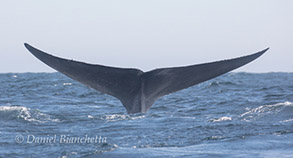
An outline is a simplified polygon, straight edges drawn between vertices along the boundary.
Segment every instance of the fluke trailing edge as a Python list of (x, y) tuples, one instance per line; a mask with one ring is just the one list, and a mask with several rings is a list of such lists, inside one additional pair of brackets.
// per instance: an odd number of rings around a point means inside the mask
[(269, 48), (254, 54), (233, 59), (214, 62), (188, 66), (181, 67), (163, 68), (152, 70), (153, 71), (144, 72), (138, 69), (126, 68), (120, 68), (89, 64), (81, 62), (59, 58), (46, 53), (31, 46), (25, 43), (25, 47), (36, 57), (47, 65), (71, 78), (84, 84), (94, 89), (118, 98), (127, 110), (128, 113), (145, 113), (159, 97), (181, 90), (211, 79), (238, 68), (254, 60), (266, 52)]

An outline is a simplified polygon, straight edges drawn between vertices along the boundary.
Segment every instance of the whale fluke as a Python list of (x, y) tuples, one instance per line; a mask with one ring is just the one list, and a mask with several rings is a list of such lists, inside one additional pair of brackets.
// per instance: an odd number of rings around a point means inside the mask
[(73, 79), (101, 92), (108, 94), (117, 98), (122, 102), (128, 113), (138, 113), (147, 111), (159, 97), (184, 89), (216, 77), (240, 67), (256, 59), (266, 52), (269, 48), (251, 55), (241, 57), (233, 59), (195, 65), (179, 67), (166, 68), (156, 69), (151, 71), (145, 72), (138, 69), (126, 68), (120, 68), (89, 64), (82, 62), (60, 58), (46, 53), (31, 46), (31, 45), (24, 43), (25, 47), (36, 57), (47, 65)]

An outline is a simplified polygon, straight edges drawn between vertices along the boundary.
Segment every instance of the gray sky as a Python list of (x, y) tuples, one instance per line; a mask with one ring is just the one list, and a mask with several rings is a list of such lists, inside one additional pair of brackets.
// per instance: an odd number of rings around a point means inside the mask
[(139, 68), (145, 71), (161, 67), (180, 66), (208, 62), (247, 55), (270, 47), (269, 51), (263, 56), (252, 63), (237, 70), (249, 72), (293, 72), (293, 54), (292, 50), (293, 40), (293, 0), (287, 0), (182, 0), (72, 0), (52, 0), (48, 1), (32, 0), (2, 0), (0, 7), (0, 43), (0, 72), (51, 72), (55, 71), (33, 57), (24, 47), (22, 43), (26, 42), (44, 51), (57, 56), (92, 63), (102, 64), (110, 66)]

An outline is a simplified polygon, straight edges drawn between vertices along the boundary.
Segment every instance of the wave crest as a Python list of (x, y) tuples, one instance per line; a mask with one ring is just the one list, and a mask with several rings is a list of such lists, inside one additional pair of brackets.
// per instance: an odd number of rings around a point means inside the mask
[(112, 114), (114, 115), (105, 115), (103, 118), (103, 119), (108, 121), (110, 122), (114, 121), (127, 120), (135, 120), (140, 119), (145, 117), (145, 115), (140, 115), (142, 114), (136, 115), (131, 116), (133, 115), (116, 114)]
[(57, 122), (60, 120), (56, 119), (51, 119), (49, 115), (43, 113), (38, 110), (32, 110), (29, 108), (22, 106), (0, 106), (0, 119), (3, 120), (18, 120), (16, 119), (24, 120), (30, 122), (39, 122), (41, 123), (50, 121)]
[(230, 117), (225, 116), (223, 117), (222, 117), (210, 120), (210, 122), (221, 122), (226, 121), (230, 121), (233, 119)]
[[(293, 104), (292, 102), (286, 101), (286, 102), (269, 105), (262, 105), (258, 107), (254, 108), (251, 109), (247, 108), (247, 112), (244, 113), (239, 116), (245, 121), (250, 121), (259, 119), (263, 118), (271, 120), (275, 120), (278, 119), (280, 123), (281, 121), (285, 119), (285, 120), (292, 119), (287, 117), (292, 117), (291, 113), (293, 110)], [(273, 117), (271, 116), (273, 115), (277, 115), (278, 116)], [(283, 115), (279, 115), (280, 113)], [(268, 117), (268, 118), (266, 117), (267, 115)], [(285, 122), (287, 121), (282, 121)]]

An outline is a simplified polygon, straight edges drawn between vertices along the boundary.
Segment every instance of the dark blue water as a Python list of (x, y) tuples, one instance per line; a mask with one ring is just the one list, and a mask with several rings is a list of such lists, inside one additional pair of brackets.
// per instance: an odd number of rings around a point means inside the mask
[(161, 98), (154, 104), (146, 114), (140, 114), (128, 115), (119, 100), (86, 87), (58, 73), (26, 73), (10, 74), (0, 74), (0, 157), (50, 157), (54, 158), (89, 157), (211, 157), (293, 157), (293, 73), (265, 73), (261, 74), (241, 73), (231, 73)]

